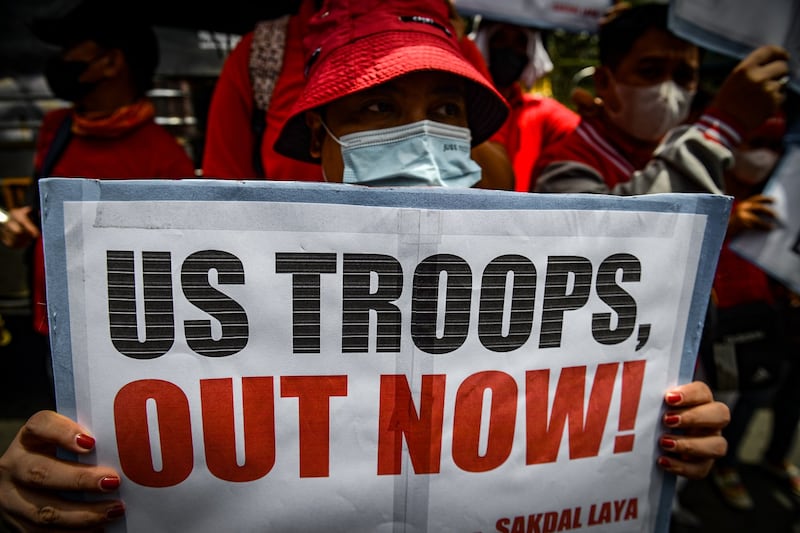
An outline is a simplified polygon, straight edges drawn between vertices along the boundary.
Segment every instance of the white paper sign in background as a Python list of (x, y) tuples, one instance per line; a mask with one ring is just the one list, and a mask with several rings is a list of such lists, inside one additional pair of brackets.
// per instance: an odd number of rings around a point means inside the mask
[(762, 0), (756, 3), (749, 0), (670, 0), (670, 29), (680, 36), (708, 49), (740, 59), (759, 46), (769, 44), (781, 46), (789, 52), (789, 68), (791, 79), (791, 85), (796, 91), (800, 91), (800, 4), (795, 0)]
[(800, 294), (800, 211), (797, 207), (800, 203), (800, 143), (788, 144), (786, 151), (762, 193), (773, 198), (772, 208), (775, 212), (778, 222), (775, 228), (767, 232), (761, 231), (747, 231), (733, 238), (730, 248), (752, 262), (796, 292)]
[(459, 12), (466, 15), (481, 15), (487, 18), (525, 26), (548, 29), (557, 28), (573, 31), (596, 31), (599, 20), (614, 3), (610, 0), (504, 0), (500, 2), (493, 0), (455, 0), (455, 5)]

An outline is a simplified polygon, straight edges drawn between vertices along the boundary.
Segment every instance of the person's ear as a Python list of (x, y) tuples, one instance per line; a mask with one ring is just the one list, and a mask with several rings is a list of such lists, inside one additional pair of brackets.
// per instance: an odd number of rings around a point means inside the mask
[(610, 74), (607, 66), (597, 66), (593, 74), (593, 81), (596, 92), (603, 92), (607, 90), (610, 84)]
[(602, 108), (603, 102), (601, 98), (597, 97), (588, 90), (581, 87), (577, 87), (570, 93), (570, 99), (579, 114), (584, 117), (592, 116), (596, 116), (601, 108)]
[[(613, 100), (611, 87), (612, 85), (612, 74), (607, 66), (597, 66), (593, 75), (593, 80), (595, 93), (598, 98), (600, 98), (605, 105), (609, 105), (609, 100)], [(615, 105), (615, 103), (611, 101), (611, 105)]]
[(322, 124), (322, 118), (320, 113), (316, 110), (306, 111), (305, 118), (306, 124), (310, 131), (310, 141), (309, 152), (312, 158), (317, 159), (321, 159), (322, 145), (326, 132)]
[(127, 65), (126, 59), (124, 53), (118, 49), (110, 49), (105, 55), (105, 64), (103, 68), (103, 74), (109, 78), (117, 76), (122, 69)]

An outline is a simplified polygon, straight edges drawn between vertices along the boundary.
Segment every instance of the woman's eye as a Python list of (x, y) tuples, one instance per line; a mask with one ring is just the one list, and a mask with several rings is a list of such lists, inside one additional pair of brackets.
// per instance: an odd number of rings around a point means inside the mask
[(375, 113), (387, 113), (392, 111), (392, 105), (388, 102), (382, 101), (377, 102), (373, 102), (364, 107), (366, 110)]
[(451, 102), (449, 103), (445, 103), (436, 108), (436, 113), (442, 116), (449, 117), (460, 117), (463, 113), (463, 107), (457, 103)]

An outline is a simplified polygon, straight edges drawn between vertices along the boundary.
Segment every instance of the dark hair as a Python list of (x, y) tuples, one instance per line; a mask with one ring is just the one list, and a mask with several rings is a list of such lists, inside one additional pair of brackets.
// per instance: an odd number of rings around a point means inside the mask
[(649, 29), (657, 29), (668, 31), (668, 8), (667, 4), (649, 3), (616, 10), (600, 25), (598, 32), (598, 39), (599, 59), (601, 64), (615, 69), (633, 47), (635, 42)]
[(159, 49), (157, 37), (152, 27), (143, 24), (126, 38), (122, 39), (115, 39), (105, 42), (98, 40), (98, 44), (121, 50), (124, 55), (137, 91), (140, 95), (144, 95), (153, 85), (153, 80), (159, 61)]
[(93, 41), (102, 47), (122, 50), (131, 73), (136, 90), (142, 95), (151, 87), (159, 59), (158, 39), (151, 25), (143, 16), (132, 14), (121, 16), (117, 13), (118, 7), (116, 3), (105, 0), (84, 0), (67, 12), (59, 15), (35, 18), (30, 24), (31, 31), (42, 41), (64, 47), (68, 47), (84, 41)]

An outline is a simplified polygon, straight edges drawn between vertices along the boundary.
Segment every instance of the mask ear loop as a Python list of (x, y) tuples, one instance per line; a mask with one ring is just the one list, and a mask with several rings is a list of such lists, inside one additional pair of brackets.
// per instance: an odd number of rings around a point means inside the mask
[(348, 146), (344, 143), (338, 138), (334, 135), (327, 125), (324, 120), (320, 118), (320, 122), (327, 133), (331, 138), (333, 140), (339, 145), (343, 147)]
[[(341, 147), (345, 147), (347, 145), (339, 140), (340, 139), (335, 136), (329, 128), (325, 122), (325, 120), (320, 117), (320, 122), (326, 132), (330, 137), (334, 141)], [(329, 181), (325, 173), (324, 164), (322, 170), (323, 178), (326, 183)]]

